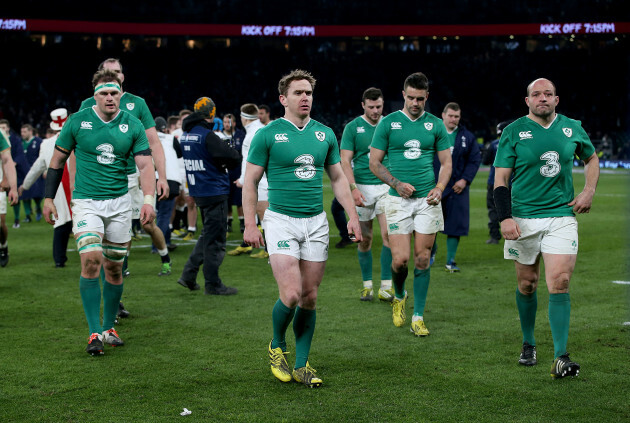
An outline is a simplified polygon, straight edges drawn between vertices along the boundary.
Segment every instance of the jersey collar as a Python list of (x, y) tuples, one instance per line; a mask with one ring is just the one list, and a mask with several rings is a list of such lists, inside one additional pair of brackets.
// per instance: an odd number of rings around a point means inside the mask
[(369, 125), (373, 127), (376, 127), (380, 122), (383, 118), (382, 114), (379, 118), (378, 122), (375, 124), (374, 125), (369, 122), (364, 116), (365, 115), (361, 115), (360, 118), (361, 118)]
[(298, 127), (292, 122), (284, 117), (281, 117), (281, 119), (282, 119), (290, 124), (295, 127), (298, 131), (302, 131), (306, 129), (306, 127), (310, 124), (311, 120), (311, 118), (309, 117), (305, 124), (303, 128), (299, 129), (301, 128)]
[(416, 119), (412, 119), (405, 113), (403, 109), (400, 110), (400, 111), (406, 118), (412, 122), (418, 121), (420, 119), (425, 115), (426, 111), (425, 109), (422, 114), (417, 118)]

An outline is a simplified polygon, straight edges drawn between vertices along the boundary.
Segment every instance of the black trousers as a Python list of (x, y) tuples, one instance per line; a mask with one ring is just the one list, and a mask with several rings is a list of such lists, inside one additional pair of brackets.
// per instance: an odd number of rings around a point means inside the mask
[(226, 242), (227, 196), (211, 197), (195, 198), (196, 203), (201, 212), (203, 227), (201, 234), (183, 269), (181, 279), (186, 282), (195, 283), (199, 269), (203, 264), (203, 272), (206, 289), (221, 286), (222, 282), (219, 276), (219, 268), (225, 256)]
[(496, 208), (493, 195), (494, 185), (488, 184), (487, 189), (486, 205), (487, 205), (489, 221), (488, 222), (489, 233), (492, 239), (500, 240), (501, 236), (500, 225)]
[(56, 265), (64, 265), (67, 260), (67, 254), (66, 254), (69, 238), (72, 232), (72, 220), (62, 225), (54, 228), (53, 239), (53, 258)]
[(339, 232), (340, 236), (342, 240), (349, 240), (349, 236), (347, 228), (347, 219), (342, 205), (338, 201), (335, 196), (332, 202), (331, 207), (331, 211), (336, 226)]

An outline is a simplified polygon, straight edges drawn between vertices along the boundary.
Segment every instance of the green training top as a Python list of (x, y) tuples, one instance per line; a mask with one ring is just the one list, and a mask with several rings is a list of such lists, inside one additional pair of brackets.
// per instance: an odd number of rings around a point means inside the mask
[[(384, 183), (372, 173), (369, 168), (369, 163), (370, 147), (376, 126), (369, 123), (363, 116), (359, 116), (345, 126), (341, 141), (341, 150), (348, 150), (353, 152), (353, 170), (355, 182), (359, 184), (370, 185), (380, 185)], [(383, 166), (388, 167), (387, 156), (383, 160)]]
[(583, 159), (591, 156), (595, 150), (588, 136), (582, 127), (580, 122), (559, 114), (548, 128), (543, 127), (526, 116), (517, 120), (505, 128), (501, 136), (494, 164), (495, 168), (513, 168), (512, 193), (512, 216), (524, 218), (536, 218), (566, 216), (574, 216), (572, 207), (567, 205), (574, 197), (572, 170), (574, 154)]
[(76, 160), (76, 168), (75, 187), (72, 198), (101, 200), (117, 198), (128, 192), (128, 181), (126, 169), (128, 157), (132, 157), (134, 153), (149, 149), (149, 145), (143, 125), (137, 118), (121, 110), (112, 121), (105, 123), (97, 114), (93, 108), (85, 108), (71, 115), (62, 129), (56, 142), (58, 146), (68, 150), (75, 150)]
[(323, 180), (324, 166), (340, 163), (339, 149), (335, 134), (330, 128), (312, 119), (301, 130), (286, 118), (280, 118), (260, 129), (253, 138), (247, 159), (251, 163), (265, 168), (269, 189), (269, 209), (275, 212), (294, 217), (310, 217), (320, 214), (323, 210)]
[[(411, 197), (418, 198), (425, 197), (436, 185), (433, 167), (434, 156), (437, 152), (450, 149), (450, 143), (442, 120), (425, 111), (418, 119), (412, 120), (402, 111), (397, 111), (383, 118), (376, 128), (371, 146), (387, 153), (389, 160), (389, 170), (392, 175), (399, 180), (413, 185), (416, 190)], [(395, 189), (390, 188), (389, 193), (394, 196), (400, 196)]]
[[(139, 119), (142, 123), (145, 129), (145, 130), (150, 128), (155, 127), (155, 121), (147, 105), (145, 100), (141, 97), (131, 94), (124, 91), (120, 99), (120, 109), (129, 113)], [(83, 101), (80, 107), (82, 109), (96, 105), (95, 97), (90, 97)], [(137, 170), (132, 156), (127, 164), (127, 174), (134, 174)]]

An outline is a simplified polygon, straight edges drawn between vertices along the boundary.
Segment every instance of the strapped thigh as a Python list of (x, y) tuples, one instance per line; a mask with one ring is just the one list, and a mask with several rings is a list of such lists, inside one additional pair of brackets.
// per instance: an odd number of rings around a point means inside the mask
[(94, 251), (102, 251), (102, 237), (97, 233), (90, 232), (86, 232), (79, 236), (76, 240), (77, 245), (77, 249), (80, 254), (88, 253)]
[(107, 241), (103, 243), (103, 256), (108, 260), (112, 262), (123, 262), (127, 253), (127, 247), (118, 244), (114, 244)]

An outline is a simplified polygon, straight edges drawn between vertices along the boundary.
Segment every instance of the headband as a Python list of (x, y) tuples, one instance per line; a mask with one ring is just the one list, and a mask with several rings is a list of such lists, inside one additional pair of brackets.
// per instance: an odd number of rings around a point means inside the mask
[(96, 86), (94, 90), (94, 94), (96, 94), (103, 90), (109, 90), (114, 89), (118, 91), (119, 92), (121, 92), (121, 88), (119, 84), (115, 82), (106, 82), (108, 83), (103, 83)]
[(254, 120), (258, 119), (258, 117), (257, 115), (253, 115), (242, 112), (241, 111), (240, 116), (246, 119)]

